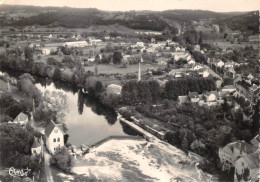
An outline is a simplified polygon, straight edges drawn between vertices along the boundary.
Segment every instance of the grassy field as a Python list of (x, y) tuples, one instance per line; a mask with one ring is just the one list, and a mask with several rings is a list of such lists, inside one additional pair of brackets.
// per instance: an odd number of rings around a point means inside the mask
[[(117, 66), (113, 65), (107, 65), (101, 64), (97, 66), (98, 68), (98, 73), (110, 74), (117, 73), (124, 74), (133, 73), (137, 73), (138, 71), (138, 64), (130, 65), (127, 66), (127, 68), (121, 68)], [(145, 71), (149, 68), (153, 68), (156, 69), (162, 66), (159, 65), (153, 64), (142, 64), (141, 67), (141, 71)], [(85, 67), (86, 72), (87, 70), (95, 72), (95, 66), (89, 66)]]
[(49, 58), (53, 58), (57, 60), (58, 61), (62, 62), (63, 57), (61, 55), (61, 57), (57, 55), (42, 55), (39, 60), (35, 54), (34, 58), (36, 62), (41, 62), (46, 63), (47, 59)]
[(98, 54), (100, 54), (100, 49), (105, 48), (105, 46), (101, 45), (102, 46), (92, 47), (84, 47), (80, 49), (83, 51), (83, 55), (88, 55), (91, 50), (95, 53)]

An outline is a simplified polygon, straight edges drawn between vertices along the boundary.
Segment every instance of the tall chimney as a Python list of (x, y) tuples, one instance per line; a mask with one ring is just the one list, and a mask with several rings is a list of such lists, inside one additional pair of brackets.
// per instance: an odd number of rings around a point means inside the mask
[(138, 81), (141, 81), (141, 61), (139, 61), (139, 65), (138, 74)]

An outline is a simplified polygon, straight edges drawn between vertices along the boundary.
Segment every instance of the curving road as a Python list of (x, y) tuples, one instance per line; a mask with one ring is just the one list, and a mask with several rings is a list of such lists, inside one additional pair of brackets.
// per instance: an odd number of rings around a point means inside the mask
[(50, 167), (50, 157), (51, 157), (49, 153), (45, 150), (44, 151), (44, 161), (45, 165), (44, 163), (45, 167), (45, 173), (47, 182), (52, 182), (54, 181), (53, 178)]

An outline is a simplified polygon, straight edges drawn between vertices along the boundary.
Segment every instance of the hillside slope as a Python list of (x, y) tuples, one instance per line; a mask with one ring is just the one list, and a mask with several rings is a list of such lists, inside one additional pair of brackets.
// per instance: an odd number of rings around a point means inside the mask
[(243, 32), (252, 31), (254, 35), (255, 34), (259, 33), (259, 11), (255, 11), (244, 14), (233, 16), (228, 18), (217, 20), (216, 23), (222, 25), (222, 26), (226, 26), (233, 30), (239, 30)]
[(42, 25), (48, 25), (61, 26), (69, 28), (85, 28), (94, 25), (109, 25), (118, 24), (133, 29), (138, 29), (160, 31), (165, 30), (163, 29), (168, 28), (175, 33), (180, 26), (184, 24), (189, 24), (192, 20), (196, 21), (200, 19), (213, 19), (219, 23), (226, 22), (226, 24), (236, 28), (243, 29), (245, 25), (243, 23), (240, 28), (238, 23), (239, 17), (245, 17), (245, 22), (251, 22), (252, 24), (246, 26), (246, 29), (255, 29), (255, 25), (259, 22), (255, 20), (255, 16), (249, 16), (245, 13), (240, 13), (236, 12), (232, 13), (219, 13), (210, 11), (196, 10), (181, 10), (153, 11), (131, 11), (123, 12), (117, 11), (111, 12), (90, 8), (84, 8), (52, 7), (17, 6), (3, 5), (5, 6), (0, 6), (0, 11), (11, 13), (27, 12), (38, 13), (37, 15), (26, 17), (21, 17), (20, 19), (12, 20), (8, 19), (8, 21), (1, 20), (2, 26), (9, 25), (20, 26), (24, 26), (37, 24)]

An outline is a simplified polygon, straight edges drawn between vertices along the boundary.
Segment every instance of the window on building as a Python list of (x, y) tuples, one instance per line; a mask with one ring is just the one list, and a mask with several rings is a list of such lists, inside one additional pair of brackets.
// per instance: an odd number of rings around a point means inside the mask
[(60, 138), (57, 138), (57, 142), (60, 142)]
[(56, 151), (56, 148), (54, 146), (54, 151)]
[(54, 137), (53, 142), (56, 142), (56, 139)]

